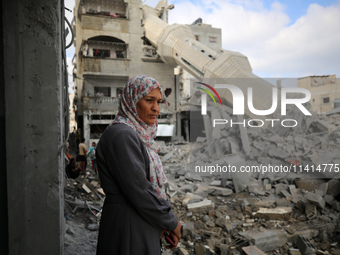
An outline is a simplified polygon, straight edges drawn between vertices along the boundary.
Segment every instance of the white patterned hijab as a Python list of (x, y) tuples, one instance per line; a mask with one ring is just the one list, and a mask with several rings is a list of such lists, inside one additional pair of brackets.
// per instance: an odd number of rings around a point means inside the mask
[(146, 124), (138, 115), (136, 107), (139, 100), (151, 92), (155, 89), (159, 88), (162, 95), (162, 88), (155, 78), (144, 75), (137, 75), (128, 80), (125, 84), (122, 93), (119, 105), (119, 111), (112, 124), (122, 123), (128, 126), (134, 130), (142, 141), (147, 151), (150, 161), (150, 176), (149, 180), (152, 186), (157, 193), (159, 198), (166, 199), (165, 186), (167, 179), (164, 173), (161, 161), (158, 154), (161, 148), (154, 140), (156, 136), (158, 125), (158, 121), (156, 120), (155, 124), (151, 126)]

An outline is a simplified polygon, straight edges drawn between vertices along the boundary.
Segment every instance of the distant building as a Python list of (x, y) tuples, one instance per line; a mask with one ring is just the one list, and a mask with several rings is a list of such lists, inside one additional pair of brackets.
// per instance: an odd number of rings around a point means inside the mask
[(75, 107), (73, 103), (74, 101), (74, 93), (69, 93), (69, 99), (70, 103), (69, 110), (69, 129), (71, 133), (74, 129), (78, 128), (77, 127), (77, 123), (75, 119)]
[(311, 110), (316, 112), (320, 114), (325, 114), (329, 112), (337, 106), (337, 102), (339, 102), (340, 98), (340, 79), (336, 79), (336, 75), (327, 75), (323, 76), (311, 76), (299, 78), (297, 82), (297, 86), (309, 90), (311, 93), (311, 98), (310, 102), (311, 106)]
[[(202, 18), (198, 18), (196, 21), (189, 25), (192, 30), (196, 40), (200, 42), (214, 51), (218, 52), (222, 50), (222, 42), (221, 29), (212, 27), (212, 25), (208, 24), (203, 24)], [(179, 74), (181, 74), (180, 81), (180, 85), (181, 97), (185, 98), (191, 95), (191, 91), (192, 89), (190, 85), (190, 79), (194, 78), (192, 75), (178, 67), (177, 72)]]

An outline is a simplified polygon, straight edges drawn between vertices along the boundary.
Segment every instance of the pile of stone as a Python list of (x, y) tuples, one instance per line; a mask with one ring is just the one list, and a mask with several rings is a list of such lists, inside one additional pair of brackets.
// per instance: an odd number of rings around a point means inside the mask
[[(340, 254), (340, 201), (340, 176), (336, 166), (340, 167), (340, 138), (340, 117), (332, 116), (319, 120), (312, 119), (296, 132), (282, 132), (272, 129), (262, 129), (222, 128), (217, 135), (212, 133), (204, 138), (199, 138), (193, 143), (180, 142), (163, 145), (162, 160), (169, 182), (167, 191), (176, 213), (183, 225), (183, 239), (173, 253), (180, 254)], [(290, 171), (273, 173), (266, 172), (240, 173), (196, 172), (197, 166), (217, 165), (223, 166), (234, 165), (238, 171), (241, 166), (280, 165), (290, 167)], [(317, 171), (316, 167), (327, 163), (326, 171)], [(331, 164), (333, 169), (329, 172)]]

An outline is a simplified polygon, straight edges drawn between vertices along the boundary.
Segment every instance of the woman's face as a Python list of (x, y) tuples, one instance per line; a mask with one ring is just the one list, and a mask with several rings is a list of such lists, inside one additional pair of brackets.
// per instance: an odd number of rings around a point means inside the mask
[(158, 117), (160, 110), (160, 103), (162, 99), (161, 93), (159, 89), (160, 88), (157, 88), (139, 100), (136, 106), (138, 116), (148, 125), (152, 126), (156, 121)]

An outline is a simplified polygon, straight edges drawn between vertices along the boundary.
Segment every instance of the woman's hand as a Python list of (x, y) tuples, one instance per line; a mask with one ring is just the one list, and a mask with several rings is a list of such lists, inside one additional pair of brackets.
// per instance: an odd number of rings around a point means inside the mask
[(174, 243), (174, 246), (171, 246), (171, 250), (175, 249), (177, 247), (179, 240), (176, 235), (172, 232), (170, 232), (171, 237)]
[(176, 236), (179, 241), (181, 238), (181, 225), (179, 221), (178, 222), (177, 227), (172, 231), (170, 232), (172, 233)]

